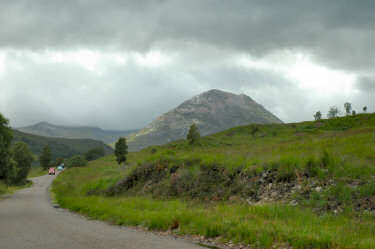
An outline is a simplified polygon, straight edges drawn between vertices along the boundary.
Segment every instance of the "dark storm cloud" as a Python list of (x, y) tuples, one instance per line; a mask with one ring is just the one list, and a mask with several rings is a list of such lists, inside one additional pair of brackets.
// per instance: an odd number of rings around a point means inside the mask
[(227, 50), (249, 53), (256, 56), (261, 56), (275, 50), (294, 49), (309, 51), (319, 60), (331, 66), (351, 70), (370, 72), (375, 66), (375, 56), (370, 56), (375, 40), (375, 1), (329, 0), (308, 0), (304, 1), (294, 0), (281, 1), (277, 0), (270, 1), (258, 0), (247, 1), (243, 0), (221, 1), (212, 0), (192, 1), (179, 0), (173, 1), (156, 0), (142, 1), (72, 0), (68, 1), (52, 0), (26, 0), (20, 1), (6, 0), (0, 2), (0, 46), (32, 49), (86, 47), (90, 46), (111, 49), (120, 49), (144, 51), (154, 48), (174, 49), (178, 51), (183, 47), (195, 46), (194, 44), (206, 44)]

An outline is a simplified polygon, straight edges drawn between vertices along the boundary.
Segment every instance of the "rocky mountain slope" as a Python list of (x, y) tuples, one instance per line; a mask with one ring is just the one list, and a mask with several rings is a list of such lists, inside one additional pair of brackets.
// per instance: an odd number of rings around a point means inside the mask
[(235, 94), (214, 89), (198, 95), (184, 102), (176, 108), (160, 116), (144, 128), (137, 132), (127, 136), (129, 146), (129, 150), (135, 151), (151, 145), (161, 145), (177, 139), (185, 138), (191, 124), (195, 123), (198, 127), (201, 135), (207, 135), (228, 129), (232, 127), (253, 123), (282, 123), (282, 121), (262, 106), (244, 94)]
[(53, 158), (54, 159), (58, 157), (69, 158), (74, 155), (83, 154), (92, 148), (98, 148), (103, 147), (107, 155), (113, 153), (113, 149), (109, 146), (101, 141), (89, 139), (75, 139), (59, 138), (40, 136), (32, 134), (24, 133), (17, 130), (13, 130), (14, 137), (13, 142), (21, 141), (27, 144), (30, 148), (32, 152), (38, 156), (40, 155), (42, 151), (44, 146), (49, 145)]
[(98, 140), (102, 141), (107, 144), (115, 142), (120, 137), (136, 131), (136, 130), (125, 131), (107, 130), (103, 130), (99, 128), (95, 127), (74, 127), (62, 126), (54, 125), (46, 122), (42, 122), (31, 126), (15, 128), (15, 129), (26, 133), (43, 136), (63, 138), (80, 139), (91, 139)]

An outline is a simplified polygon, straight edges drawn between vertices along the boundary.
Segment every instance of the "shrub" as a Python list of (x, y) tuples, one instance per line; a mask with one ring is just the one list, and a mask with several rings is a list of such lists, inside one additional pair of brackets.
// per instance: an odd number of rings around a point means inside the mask
[(187, 135), (187, 139), (190, 145), (193, 145), (198, 143), (200, 138), (200, 134), (198, 128), (195, 124), (192, 124), (189, 129), (189, 131)]
[(31, 164), (34, 159), (34, 157), (29, 148), (25, 143), (21, 142), (16, 142), (18, 143), (15, 143), (12, 149), (12, 157), (16, 164), (16, 176), (14, 179), (13, 183), (18, 184), (25, 184), (26, 182), (27, 177), (31, 168)]
[(105, 154), (104, 148), (102, 147), (98, 147), (100, 148), (93, 148), (89, 150), (85, 153), (85, 157), (87, 161), (90, 161), (95, 160), (99, 158), (104, 156)]
[(68, 165), (66, 166), (71, 167), (78, 167), (85, 166), (87, 165), (87, 161), (84, 156), (80, 155), (76, 155), (72, 157), (68, 160)]

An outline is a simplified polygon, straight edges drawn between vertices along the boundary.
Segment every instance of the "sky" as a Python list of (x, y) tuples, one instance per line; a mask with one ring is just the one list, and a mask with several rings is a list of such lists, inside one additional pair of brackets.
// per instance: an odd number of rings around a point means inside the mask
[(96, 126), (106, 129), (131, 129), (142, 128), (159, 115), (177, 106), (185, 100), (210, 89), (218, 89), (249, 96), (285, 122), (312, 120), (315, 111), (321, 111), (325, 118), (330, 106), (336, 106), (344, 113), (344, 102), (350, 102), (357, 113), (366, 105), (369, 113), (375, 110), (375, 1), (371, 0), (218, 0), (147, 0), (143, 1), (97, 0), (0, 0), (0, 112), (9, 119), (12, 127), (20, 127), (44, 121), (59, 125)]

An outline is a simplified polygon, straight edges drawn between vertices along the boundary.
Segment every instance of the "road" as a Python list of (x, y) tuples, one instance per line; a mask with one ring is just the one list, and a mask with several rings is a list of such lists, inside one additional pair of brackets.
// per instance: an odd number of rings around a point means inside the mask
[(141, 248), (165, 249), (169, 248), (178, 249), (202, 248), (200, 246), (181, 239), (138, 231), (130, 228), (110, 225), (104, 222), (89, 220), (65, 210), (54, 207), (48, 200), (48, 188), (55, 177), (46, 175), (39, 177), (33, 178), (34, 185), (29, 188), (23, 189), (8, 197), (0, 201), (0, 249), (43, 249), (52, 248), (57, 249), (61, 248), (66, 249), (91, 249), (102, 248), (100, 249)]

